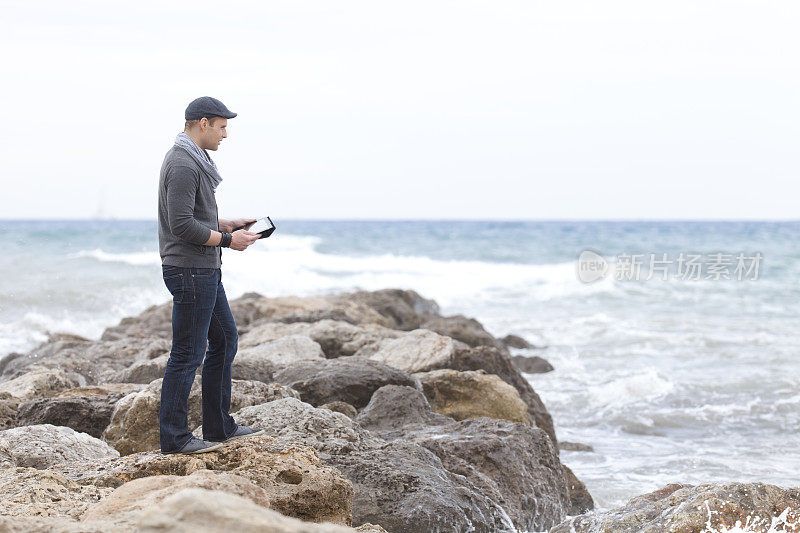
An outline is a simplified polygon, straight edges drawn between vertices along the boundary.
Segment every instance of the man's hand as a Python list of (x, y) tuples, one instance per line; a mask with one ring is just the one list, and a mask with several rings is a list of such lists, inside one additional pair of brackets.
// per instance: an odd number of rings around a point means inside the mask
[(262, 236), (259, 234), (250, 232), (245, 229), (240, 229), (232, 233), (232, 238), (230, 248), (240, 251), (244, 250)]
[(231, 227), (231, 232), (241, 228), (247, 230), (257, 221), (257, 219), (251, 218), (238, 218), (230, 221)]

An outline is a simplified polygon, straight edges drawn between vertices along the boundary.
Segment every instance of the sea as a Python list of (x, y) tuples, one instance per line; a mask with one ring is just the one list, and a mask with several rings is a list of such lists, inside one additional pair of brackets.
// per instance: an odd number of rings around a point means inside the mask
[[(672, 483), (758, 481), (793, 488), (800, 484), (800, 221), (308, 221), (275, 219), (276, 233), (243, 251), (223, 250), (222, 280), (230, 299), (252, 290), (266, 296), (326, 294), (357, 289), (405, 288), (437, 301), (444, 315), (461, 314), (476, 318), (494, 335), (519, 334), (536, 346), (514, 354), (545, 357), (555, 369), (544, 374), (525, 374), (553, 417), (558, 440), (588, 444), (593, 451), (561, 451), (562, 460), (585, 483), (599, 511), (622, 505), (629, 499)], [(6, 253), (0, 255), (0, 356), (29, 350), (53, 332), (69, 332), (97, 339), (105, 328), (171, 298), (161, 278), (156, 220), (0, 220), (0, 233), (5, 237)]]

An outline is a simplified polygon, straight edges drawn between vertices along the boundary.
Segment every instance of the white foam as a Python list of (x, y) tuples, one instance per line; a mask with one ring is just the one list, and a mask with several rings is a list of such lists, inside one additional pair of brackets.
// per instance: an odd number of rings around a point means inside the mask
[(119, 253), (112, 253), (106, 252), (99, 248), (92, 250), (84, 250), (76, 252), (67, 256), (68, 259), (83, 258), (91, 258), (106, 262), (121, 262), (136, 266), (149, 265), (158, 265), (162, 262), (158, 252)]

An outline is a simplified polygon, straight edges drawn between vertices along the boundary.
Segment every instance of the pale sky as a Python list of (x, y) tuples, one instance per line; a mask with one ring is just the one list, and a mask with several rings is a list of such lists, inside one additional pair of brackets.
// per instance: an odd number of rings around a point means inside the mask
[(224, 180), (216, 192), (221, 216), (290, 218), (491, 219), (796, 219), (800, 184), (800, 4), (794, 1), (484, 1), (150, 2), (27, 1), (1, 1), (2, 17), (0, 164), (0, 218), (156, 218), (158, 169), (183, 124), (183, 110), (193, 98), (210, 94), (240, 115), (229, 121), (229, 137), (213, 155)]

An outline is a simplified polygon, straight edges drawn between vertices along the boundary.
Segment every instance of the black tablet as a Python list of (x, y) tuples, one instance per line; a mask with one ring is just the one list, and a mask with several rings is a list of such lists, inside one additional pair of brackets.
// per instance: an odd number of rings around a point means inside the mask
[(274, 224), (271, 220), (269, 216), (262, 218), (258, 219), (248, 230), (248, 231), (261, 234), (261, 238), (267, 238), (274, 232), (276, 228)]

